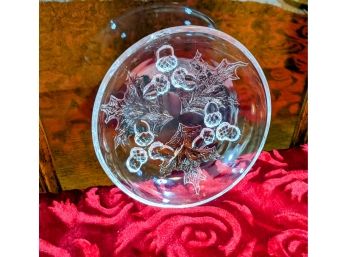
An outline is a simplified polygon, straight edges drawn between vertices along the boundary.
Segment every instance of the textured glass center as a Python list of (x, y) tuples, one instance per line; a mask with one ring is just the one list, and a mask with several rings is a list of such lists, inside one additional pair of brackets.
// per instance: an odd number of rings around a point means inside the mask
[(233, 89), (233, 84), (228, 82), (239, 79), (236, 68), (248, 65), (240, 61), (231, 63), (224, 59), (215, 68), (207, 64), (203, 59), (201, 54), (198, 50), (192, 59), (180, 58), (176, 56), (173, 48), (169, 45), (164, 45), (157, 49), (154, 71), (148, 74), (139, 75), (130, 73), (126, 82), (127, 88), (121, 99), (111, 94), (109, 101), (101, 106), (101, 111), (105, 113), (105, 124), (114, 119), (118, 120), (114, 138), (115, 150), (119, 147), (123, 147), (127, 153), (124, 164), (129, 172), (142, 176), (146, 171), (146, 165), (158, 166), (158, 177), (162, 178), (171, 175), (173, 171), (184, 172), (184, 184), (190, 183), (194, 187), (196, 194), (199, 194), (201, 181), (206, 177), (201, 167), (220, 158), (229, 143), (238, 141), (242, 133), (237, 124), (239, 107), (237, 97)]

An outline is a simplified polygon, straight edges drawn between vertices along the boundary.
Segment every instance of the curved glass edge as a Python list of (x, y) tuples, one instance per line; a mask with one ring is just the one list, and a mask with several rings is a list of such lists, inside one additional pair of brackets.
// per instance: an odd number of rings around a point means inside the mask
[[(164, 10), (169, 12), (170, 11), (174, 12), (177, 11), (182, 11), (186, 13), (188, 15), (194, 14), (195, 15), (203, 20), (213, 28), (216, 28), (216, 25), (214, 21), (207, 15), (193, 8), (173, 2), (174, 3), (164, 3), (152, 4), (148, 6), (141, 6), (136, 8), (129, 11), (128, 10), (115, 19), (119, 21), (125, 19), (130, 16), (140, 13), (150, 11), (162, 10), (164, 13)], [(191, 25), (187, 25), (185, 26), (189, 26)]]
[[(192, 25), (190, 26), (180, 26), (167, 28), (146, 36), (134, 44), (118, 57), (109, 69), (103, 79), (97, 93), (93, 107), (92, 118), (92, 139), (95, 152), (98, 159), (103, 169), (112, 182), (123, 192), (132, 198), (140, 202), (151, 206), (165, 208), (185, 208), (198, 206), (214, 200), (221, 196), (230, 190), (242, 180), (250, 170), (258, 158), (264, 146), (269, 130), (271, 119), (271, 99), (269, 87), (265, 76), (260, 66), (255, 58), (245, 46), (231, 36), (221, 31), (219, 31), (213, 28)], [(170, 204), (163, 204), (149, 201), (140, 197), (131, 191), (120, 182), (109, 168), (105, 161), (100, 149), (97, 129), (98, 123), (99, 110), (103, 94), (108, 84), (110, 77), (127, 58), (139, 48), (145, 44), (163, 36), (174, 33), (180, 33), (182, 32), (198, 32), (211, 34), (232, 43), (234, 45), (248, 57), (257, 71), (261, 79), (266, 96), (267, 112), (267, 117), (265, 130), (262, 139), (261, 143), (252, 160), (243, 173), (229, 186), (217, 194), (213, 196), (198, 202), (180, 205)]]

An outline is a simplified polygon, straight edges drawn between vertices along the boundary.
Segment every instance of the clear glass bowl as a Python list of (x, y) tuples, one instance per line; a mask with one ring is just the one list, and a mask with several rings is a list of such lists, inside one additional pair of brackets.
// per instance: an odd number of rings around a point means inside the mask
[(258, 157), (264, 145), (269, 129), (271, 113), (271, 101), (267, 81), (259, 65), (251, 53), (239, 42), (229, 35), (212, 28), (197, 26), (179, 26), (158, 31), (142, 39), (130, 47), (115, 61), (106, 74), (101, 84), (95, 100), (92, 119), (92, 133), (94, 148), (99, 162), (110, 179), (124, 192), (131, 197), (145, 204), (162, 207), (191, 207), (206, 203), (222, 195), (235, 186), (248, 172)]
[(105, 46), (112, 45), (118, 52), (123, 51), (142, 38), (157, 31), (170, 27), (188, 25), (196, 25), (216, 28), (216, 26), (212, 19), (206, 15), (192, 8), (173, 3), (160, 3), (158, 4), (152, 3), (149, 5), (142, 6), (135, 8), (131, 8), (123, 13), (122, 15), (110, 20), (108, 25), (103, 32), (105, 36)]

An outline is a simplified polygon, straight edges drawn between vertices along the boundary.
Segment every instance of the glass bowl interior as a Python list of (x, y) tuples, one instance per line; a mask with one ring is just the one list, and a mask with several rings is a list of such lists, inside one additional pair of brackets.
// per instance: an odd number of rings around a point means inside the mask
[(104, 42), (103, 47), (103, 51), (115, 51), (121, 53), (131, 46), (133, 44), (142, 38), (152, 33), (169, 27), (180, 26), (195, 25), (216, 28), (215, 23), (206, 15), (192, 8), (173, 3), (153, 3), (149, 5), (142, 6), (125, 11), (123, 14), (110, 20), (108, 24), (103, 31)]
[[(269, 129), (271, 113), (271, 103), (268, 85), (263, 72), (253, 55), (239, 42), (231, 36), (212, 28), (197, 26), (179, 26), (162, 30), (145, 37), (130, 47), (115, 61), (106, 74), (101, 84), (95, 100), (92, 119), (92, 135), (95, 152), (102, 167), (111, 180), (126, 194), (143, 203), (160, 207), (192, 207), (211, 201), (231, 189), (247, 174), (263, 148)], [(144, 108), (150, 113), (152, 104), (160, 108), (165, 120), (157, 127), (154, 121), (158, 117), (151, 114), (138, 121), (134, 121), (138, 108)], [(140, 79), (144, 85), (140, 87), (139, 99), (130, 97), (131, 93), (130, 84), (136, 84)], [(169, 151), (165, 157), (152, 158), (151, 149), (155, 149), (154, 141), (163, 150)], [(162, 89), (150, 87), (157, 85), (155, 78), (162, 74), (161, 79), (165, 78)], [(198, 82), (198, 73), (194, 69), (196, 65), (208, 75)], [(223, 91), (209, 91), (209, 83), (219, 84), (219, 88), (223, 87)], [(138, 149), (138, 155), (146, 154), (133, 163), (130, 157)], [(216, 152), (202, 161), (202, 156), (212, 149)], [(165, 161), (173, 167), (162, 172)], [(128, 105), (120, 113), (113, 108)], [(181, 73), (180, 67), (186, 70), (183, 78)], [(207, 83), (202, 91), (199, 83)], [(192, 74), (194, 82), (189, 79)], [(123, 121), (119, 116), (122, 112)], [(132, 169), (133, 165), (139, 168)]]

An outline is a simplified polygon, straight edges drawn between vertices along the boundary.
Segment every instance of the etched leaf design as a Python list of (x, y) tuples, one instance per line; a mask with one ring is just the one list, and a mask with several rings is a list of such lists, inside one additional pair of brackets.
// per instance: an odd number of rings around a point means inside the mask
[(102, 111), (106, 114), (105, 123), (108, 123), (110, 120), (117, 119), (118, 114), (120, 110), (121, 103), (121, 100), (116, 98), (115, 96), (111, 95), (108, 103), (104, 104), (101, 105), (101, 111)]
[(239, 61), (232, 63), (229, 62), (225, 59), (223, 59), (219, 65), (215, 68), (214, 72), (214, 76), (212, 76), (211, 83), (215, 84), (219, 84), (224, 82), (228, 79), (235, 80), (239, 79), (238, 75), (237, 74), (237, 69), (240, 67), (246, 66), (248, 64), (241, 61)]
[[(133, 75), (129, 72), (126, 81), (127, 89), (122, 100), (111, 95), (108, 103), (101, 105), (101, 110), (106, 114), (105, 124), (114, 119), (118, 120), (114, 142), (115, 147), (129, 145), (129, 138), (135, 134), (134, 125), (141, 120), (148, 122), (150, 131), (156, 138), (166, 123), (184, 113), (195, 112), (205, 117), (205, 107), (207, 103), (215, 103), (219, 109), (224, 108), (228, 109), (234, 123), (236, 123), (239, 109), (239, 105), (236, 94), (232, 90), (228, 90), (224, 84), (227, 80), (235, 80), (239, 79), (237, 72), (238, 68), (248, 65), (242, 61), (230, 62), (224, 59), (215, 68), (203, 60), (201, 53), (197, 50), (195, 56), (186, 64), (173, 70), (168, 70), (166, 74), (158, 73), (151, 78), (146, 75), (141, 76)], [(164, 177), (170, 175), (173, 170), (182, 171), (184, 175), (184, 184), (192, 184), (196, 193), (199, 194), (200, 188), (200, 181), (206, 178), (200, 167), (202, 163), (216, 160), (220, 157), (217, 151), (217, 141), (200, 147), (192, 146), (192, 141), (202, 132), (202, 125), (186, 126), (179, 122), (176, 132), (166, 144), (174, 150), (174, 157), (163, 159), (159, 170), (160, 175)], [(161, 81), (162, 88), (157, 87)], [(167, 78), (167, 85), (163, 82)], [(181, 108), (173, 108), (179, 106)], [(146, 150), (146, 146), (142, 148)]]
[(206, 177), (202, 172), (202, 170), (198, 167), (194, 168), (196, 169), (191, 169), (188, 171), (184, 173), (184, 184), (192, 184), (194, 188), (196, 194), (198, 195), (200, 191), (200, 181), (206, 179)]
[(197, 90), (193, 91), (191, 95), (181, 93), (181, 95), (183, 106), (182, 113), (192, 111), (203, 114), (204, 107), (207, 102), (215, 102), (218, 106), (227, 108), (232, 106), (238, 104), (233, 98), (229, 97), (229, 94), (223, 83), (228, 79), (235, 80), (239, 79), (237, 72), (238, 68), (248, 64), (240, 61), (231, 63), (224, 59), (221, 62), (216, 68), (211, 68), (202, 58), (201, 52), (197, 51), (195, 57), (189, 62), (193, 72), (199, 81), (197, 88)]

